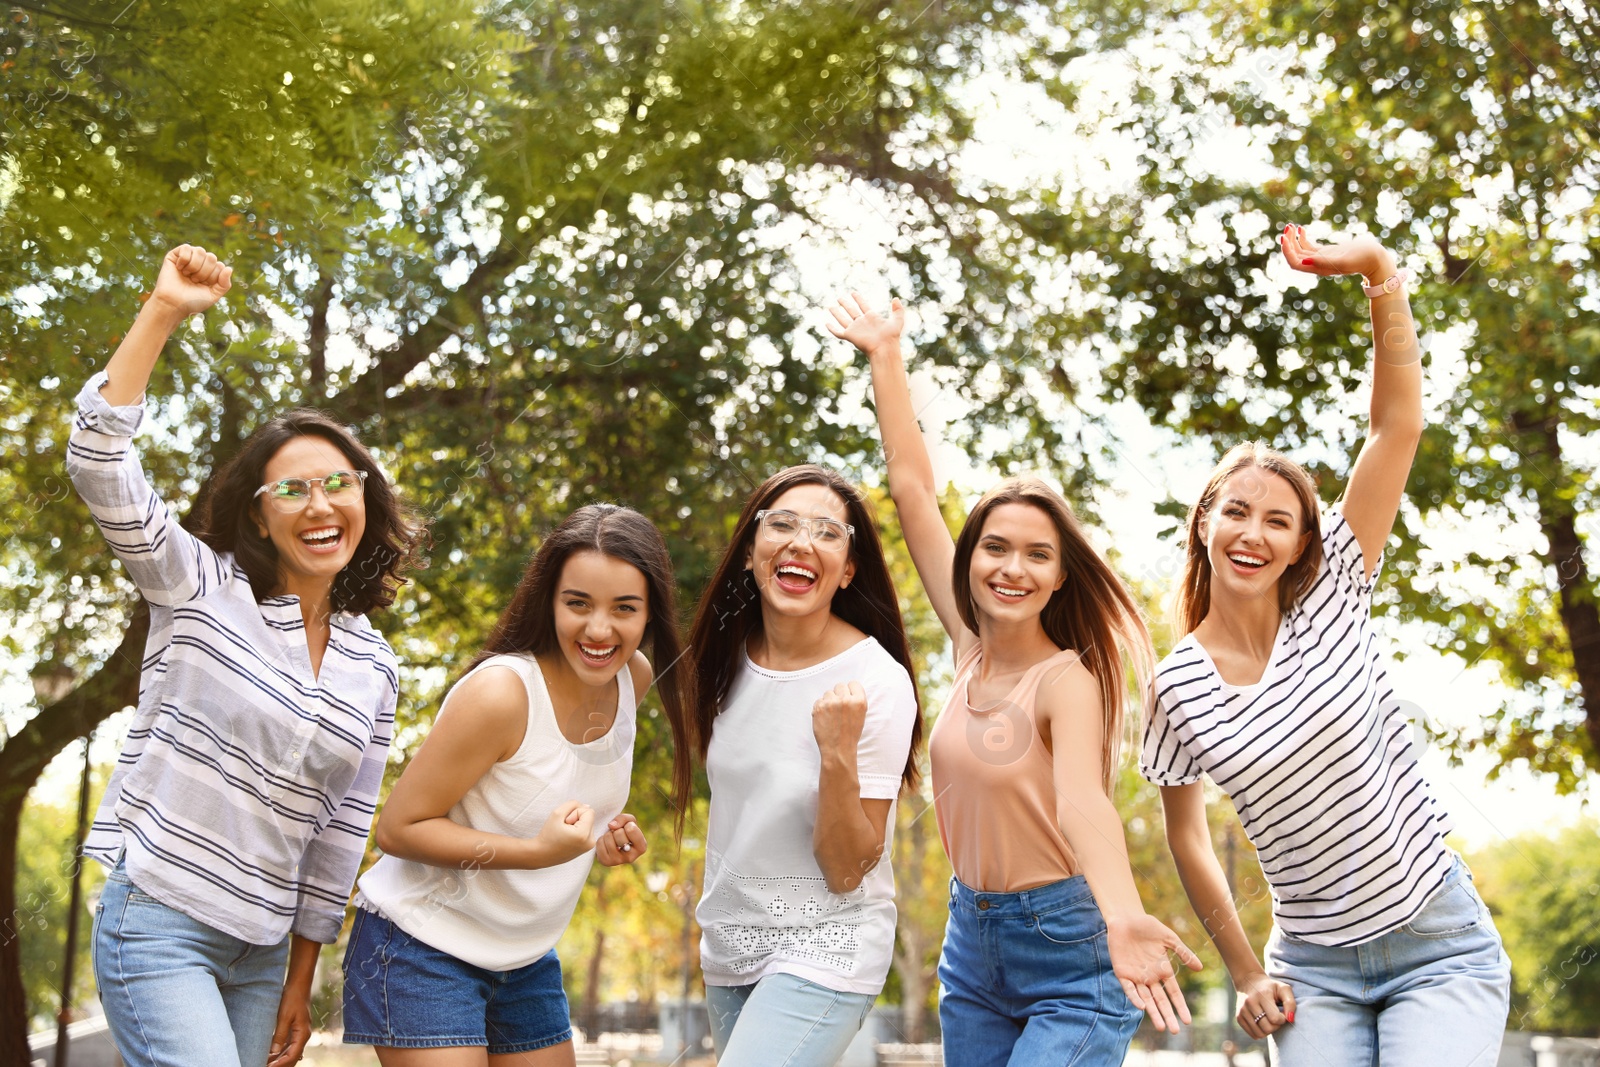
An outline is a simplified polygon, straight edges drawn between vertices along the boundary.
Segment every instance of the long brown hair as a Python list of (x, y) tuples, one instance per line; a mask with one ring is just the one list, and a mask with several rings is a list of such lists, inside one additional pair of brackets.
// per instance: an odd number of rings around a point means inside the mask
[(1299, 464), (1261, 442), (1245, 442), (1230, 449), (1213, 470), (1198, 500), (1189, 511), (1186, 528), (1186, 557), (1183, 577), (1174, 609), (1180, 632), (1185, 635), (1195, 630), (1209, 611), (1212, 569), (1207, 550), (1205, 524), (1224, 485), (1239, 472), (1255, 467), (1284, 478), (1295, 492), (1301, 507), (1301, 534), (1313, 533), (1299, 559), (1280, 577), (1277, 590), (1279, 610), (1286, 614), (1314, 583), (1322, 561), (1322, 547), (1318, 532), (1319, 503), (1313, 480)]
[(912, 730), (910, 751), (902, 776), (903, 789), (916, 786), (922, 741), (921, 707), (913, 663), (896, 592), (883, 551), (874, 510), (860, 489), (832, 469), (809, 464), (786, 468), (768, 478), (746, 500), (729, 543), (700, 602), (690, 638), (699, 690), (695, 718), (697, 746), (703, 760), (708, 750), (714, 721), (733, 681), (749, 641), (762, 633), (763, 621), (759, 593), (744, 563), (756, 537), (756, 513), (795, 486), (818, 484), (833, 490), (845, 503), (849, 522), (855, 529), (848, 551), (857, 568), (849, 585), (834, 592), (831, 613), (875, 639), (904, 668), (911, 679), (917, 713)]
[(280, 578), (280, 560), (272, 540), (254, 535), (260, 505), (255, 491), (263, 484), (265, 467), (283, 446), (298, 437), (314, 436), (334, 444), (354, 469), (366, 472), (363, 494), (366, 516), (365, 530), (349, 562), (336, 574), (331, 591), (333, 611), (362, 614), (391, 605), (408, 569), (422, 566), (421, 551), (427, 544), (426, 525), (419, 515), (401, 500), (368, 450), (345, 428), (328, 415), (313, 409), (297, 409), (270, 420), (250, 435), (237, 455), (218, 472), (215, 489), (204, 505), (197, 527), (197, 536), (212, 549), (233, 554), (235, 563), (245, 572), (257, 601), (268, 597)]
[(1074, 649), (1099, 686), (1103, 710), (1102, 785), (1110, 793), (1132, 702), (1126, 673), (1132, 668), (1137, 692), (1142, 693), (1153, 675), (1154, 649), (1140, 609), (1112, 567), (1090, 543), (1066, 500), (1046, 483), (1032, 476), (1008, 478), (983, 496), (969, 514), (956, 543), (952, 577), (957, 609), (963, 623), (974, 633), (979, 633), (976, 606), (971, 592), (970, 563), (988, 517), (999, 506), (1016, 503), (1037, 508), (1051, 519), (1060, 540), (1060, 562), (1065, 581), (1052, 593), (1039, 618), (1047, 637), (1061, 649)]
[(695, 683), (692, 672), (678, 665), (682, 652), (678, 629), (675, 577), (666, 545), (655, 525), (636, 510), (613, 504), (590, 504), (573, 511), (544, 539), (523, 574), (510, 602), (468, 671), (495, 655), (529, 653), (540, 656), (560, 651), (554, 620), (554, 600), (562, 569), (571, 555), (590, 550), (633, 566), (646, 578), (649, 619), (645, 630), (655, 674), (654, 685), (659, 693), (673, 739), (673, 804), (677, 812), (676, 831), (681, 839), (692, 787), (692, 738), (687, 710), (694, 706)]

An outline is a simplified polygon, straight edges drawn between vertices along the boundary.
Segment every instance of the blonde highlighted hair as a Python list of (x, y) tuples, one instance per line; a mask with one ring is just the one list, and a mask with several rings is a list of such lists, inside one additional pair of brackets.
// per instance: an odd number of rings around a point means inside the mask
[(1207, 550), (1205, 522), (1218, 503), (1223, 486), (1238, 473), (1256, 468), (1283, 478), (1294, 491), (1302, 509), (1300, 534), (1311, 533), (1305, 551), (1280, 577), (1277, 592), (1279, 610), (1285, 614), (1314, 584), (1323, 557), (1319, 532), (1319, 502), (1314, 483), (1305, 469), (1282, 453), (1260, 442), (1247, 442), (1231, 448), (1214, 468), (1198, 501), (1190, 508), (1186, 529), (1186, 554), (1184, 572), (1174, 610), (1180, 635), (1194, 631), (1209, 611), (1212, 569)]
[[(1002, 505), (1016, 503), (1037, 508), (1051, 519), (1060, 540), (1060, 561), (1065, 580), (1045, 604), (1040, 620), (1047, 636), (1060, 648), (1078, 651), (1081, 663), (1097, 681), (1103, 704), (1102, 786), (1110, 796), (1125, 734), (1131, 722), (1132, 692), (1144, 693), (1154, 675), (1154, 650), (1140, 608), (1116, 572), (1088, 540), (1065, 498), (1037, 477), (1009, 477), (983, 496), (968, 516), (956, 543), (952, 578), (957, 608), (963, 623), (974, 633), (978, 632), (977, 611), (970, 584), (970, 563), (989, 514)], [(1133, 674), (1134, 690), (1129, 689), (1129, 672)]]

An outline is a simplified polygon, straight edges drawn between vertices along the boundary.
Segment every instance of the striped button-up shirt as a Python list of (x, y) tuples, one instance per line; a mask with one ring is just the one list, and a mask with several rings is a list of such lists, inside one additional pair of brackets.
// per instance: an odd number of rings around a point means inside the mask
[(83, 388), (68, 448), (67, 471), (110, 545), (150, 605), (151, 621), (135, 718), (84, 848), (107, 866), (124, 854), (128, 876), (144, 893), (221, 931), (255, 944), (275, 944), (291, 932), (322, 943), (335, 941), (372, 822), (391, 735), (398, 688), (396, 656), (364, 616), (336, 612), (319, 675), (312, 668), (298, 597), (276, 596), (257, 602), (246, 575), (229, 554), (215, 552), (180, 526), (143, 476), (131, 439), (143, 416), (142, 404), (112, 408), (99, 392), (107, 377), (100, 372)]

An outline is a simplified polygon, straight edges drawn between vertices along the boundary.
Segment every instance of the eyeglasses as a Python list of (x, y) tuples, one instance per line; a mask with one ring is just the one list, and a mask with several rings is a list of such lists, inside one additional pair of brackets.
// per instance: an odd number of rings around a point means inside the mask
[(831, 518), (824, 517), (807, 519), (786, 510), (761, 510), (756, 513), (756, 519), (762, 530), (766, 540), (777, 543), (785, 543), (797, 538), (802, 530), (808, 533), (813, 546), (823, 551), (836, 552), (846, 550), (856, 527)]
[(349, 506), (362, 499), (368, 471), (334, 471), (323, 478), (288, 478), (264, 485), (253, 494), (257, 499), (264, 494), (275, 510), (281, 513), (290, 514), (301, 512), (310, 501), (313, 487), (320, 485), (330, 505)]

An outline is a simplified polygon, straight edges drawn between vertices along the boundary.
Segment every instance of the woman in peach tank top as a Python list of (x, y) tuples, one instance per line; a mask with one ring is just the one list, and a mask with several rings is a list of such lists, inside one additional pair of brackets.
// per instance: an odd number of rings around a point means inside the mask
[(1064, 499), (1037, 478), (1009, 479), (982, 497), (953, 542), (938, 504), (931, 462), (915, 418), (899, 347), (905, 312), (897, 299), (887, 317), (876, 315), (854, 293), (831, 308), (830, 330), (868, 355), (890, 489), (914, 563), (953, 646), (958, 670), (949, 703), (933, 730), (930, 747), (936, 814), (953, 870), (949, 919), (939, 969), (945, 1062), (970, 1067), (1122, 1062), (1143, 1010), (1172, 1033), (1190, 1019), (1168, 953), (1197, 970), (1201, 963), (1169, 928), (1143, 911), (1129, 864), (1121, 822), (1109, 796), (1129, 697), (1124, 682), (1129, 665), (1145, 681), (1155, 658), (1138, 609), (1107, 562), (1091, 547)]

